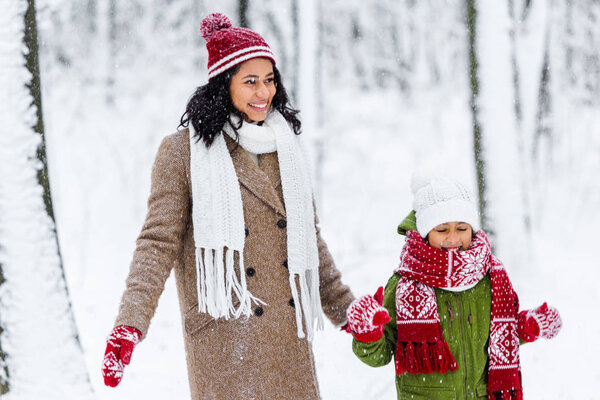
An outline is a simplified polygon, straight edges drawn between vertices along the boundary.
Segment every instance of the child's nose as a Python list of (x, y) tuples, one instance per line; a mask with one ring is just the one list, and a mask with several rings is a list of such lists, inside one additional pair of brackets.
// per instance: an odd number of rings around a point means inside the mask
[(447, 239), (449, 242), (454, 243), (458, 242), (460, 238), (457, 232), (450, 232)]

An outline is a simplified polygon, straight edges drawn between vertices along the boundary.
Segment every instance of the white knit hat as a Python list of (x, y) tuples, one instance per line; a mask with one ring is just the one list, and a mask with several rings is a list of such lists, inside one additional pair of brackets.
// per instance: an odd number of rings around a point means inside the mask
[(479, 217), (472, 192), (460, 182), (450, 177), (443, 175), (429, 175), (425, 173), (415, 173), (412, 178), (411, 187), (414, 196), (413, 207), (416, 213), (416, 223), (419, 234), (424, 238), (436, 226), (448, 222), (464, 222), (470, 224), (474, 232), (480, 229)]

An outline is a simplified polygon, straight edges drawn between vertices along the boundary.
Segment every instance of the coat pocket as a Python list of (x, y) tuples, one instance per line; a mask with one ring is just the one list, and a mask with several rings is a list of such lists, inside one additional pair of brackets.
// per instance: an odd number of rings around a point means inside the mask
[(476, 390), (476, 391), (478, 398), (485, 399), (489, 398), (488, 397), (487, 388), (487, 384), (486, 382), (482, 380), (482, 381), (478, 383)]
[[(207, 326), (210, 322), (215, 320), (210, 314), (201, 312), (198, 311), (198, 304), (196, 304), (188, 309), (185, 314), (184, 319), (184, 328), (187, 335), (191, 335), (198, 332)], [(240, 301), (234, 296), (233, 303), (234, 307), (239, 307)]]
[(442, 387), (420, 386), (409, 386), (403, 385), (398, 397), (399, 400), (455, 400), (456, 396), (454, 388)]
[(184, 319), (184, 328), (187, 335), (191, 335), (199, 331), (208, 325), (208, 324), (215, 319), (211, 315), (207, 313), (203, 313), (198, 311), (198, 305), (196, 304), (189, 309), (185, 314)]

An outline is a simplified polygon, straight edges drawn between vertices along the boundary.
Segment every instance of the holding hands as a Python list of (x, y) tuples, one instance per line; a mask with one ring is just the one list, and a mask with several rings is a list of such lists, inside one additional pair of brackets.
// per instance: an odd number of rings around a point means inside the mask
[(348, 322), (343, 329), (352, 334), (356, 340), (366, 343), (378, 341), (383, 335), (384, 325), (390, 321), (390, 317), (386, 309), (382, 306), (383, 300), (383, 286), (379, 288), (374, 296), (367, 295), (353, 301), (347, 311)]
[(556, 336), (562, 327), (562, 321), (556, 308), (549, 306), (544, 302), (542, 305), (532, 310), (521, 311), (518, 316), (518, 331), (520, 339), (526, 342), (532, 342), (536, 340), (540, 337), (550, 339)]
[(104, 379), (105, 385), (115, 387), (120, 383), (123, 375), (124, 366), (130, 363), (132, 352), (135, 346), (140, 342), (141, 336), (141, 332), (137, 329), (129, 326), (119, 325), (113, 329), (107, 340), (107, 345), (104, 357), (102, 371)]

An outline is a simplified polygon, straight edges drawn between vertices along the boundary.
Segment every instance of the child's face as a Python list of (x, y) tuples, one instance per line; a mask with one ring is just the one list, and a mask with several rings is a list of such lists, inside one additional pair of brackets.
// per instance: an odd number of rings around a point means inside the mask
[(447, 222), (434, 227), (428, 234), (427, 238), (430, 246), (438, 249), (449, 250), (467, 250), (471, 244), (472, 236), (472, 228), (469, 223), (459, 222)]

